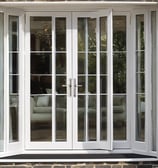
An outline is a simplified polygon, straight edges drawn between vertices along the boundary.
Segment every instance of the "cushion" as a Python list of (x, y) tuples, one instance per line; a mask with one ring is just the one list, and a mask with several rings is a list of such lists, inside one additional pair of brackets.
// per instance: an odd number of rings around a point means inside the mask
[(45, 107), (49, 105), (49, 96), (39, 96), (37, 100), (37, 106), (41, 107)]

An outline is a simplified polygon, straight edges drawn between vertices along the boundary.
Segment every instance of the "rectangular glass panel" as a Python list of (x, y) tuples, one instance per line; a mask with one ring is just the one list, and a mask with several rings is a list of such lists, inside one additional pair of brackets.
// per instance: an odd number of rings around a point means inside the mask
[(88, 92), (94, 94), (92, 93), (96, 93), (96, 76), (88, 76)]
[(91, 51), (96, 51), (96, 19), (94, 18), (89, 18), (87, 19), (88, 25), (88, 50)]
[(104, 75), (100, 76), (100, 93), (107, 93), (107, 76), (102, 76)]
[(56, 114), (55, 112), (56, 116), (56, 141), (66, 141), (67, 137), (67, 130), (66, 132), (67, 128), (67, 107), (66, 102), (67, 104), (66, 96), (56, 96)]
[(126, 139), (126, 95), (114, 95), (113, 98), (113, 119), (114, 135), (114, 139), (117, 140), (121, 140)]
[(56, 93), (59, 94), (66, 94), (66, 76), (56, 76)]
[(52, 139), (52, 105), (51, 96), (47, 95), (37, 95), (33, 96), (32, 94), (30, 101), (31, 113), (31, 141), (38, 141), (36, 142), (45, 141), (51, 141)]
[(139, 141), (144, 141), (145, 139), (145, 50), (144, 29), (144, 15), (142, 14), (136, 16), (136, 140)]
[(15, 16), (9, 16), (9, 56), (9, 96), (10, 96), (9, 99), (9, 142), (15, 142), (19, 140), (19, 74), (18, 70), (19, 64), (19, 17)]
[(96, 53), (89, 53), (88, 58), (88, 73), (91, 74), (96, 74)]
[(66, 74), (66, 54), (64, 53), (60, 53), (56, 54), (56, 74)]
[(107, 17), (101, 17), (100, 20), (100, 51), (107, 51)]
[[(4, 57), (4, 14), (2, 13), (0, 13), (0, 81), (4, 81), (4, 59), (3, 61)], [(0, 85), (0, 91), (1, 89), (0, 98), (0, 151), (4, 151), (4, 104), (3, 106), (4, 102), (4, 95), (2, 91), (4, 88), (3, 82), (1, 82)]]
[(52, 49), (52, 17), (30, 17), (30, 24), (31, 40), (31, 51), (51, 51)]
[(88, 99), (88, 140), (91, 141), (96, 141), (96, 120), (97, 116), (96, 111), (96, 96), (90, 96), (89, 94)]
[(136, 123), (136, 140), (139, 141), (144, 141), (145, 137), (145, 98), (144, 94), (137, 94), (136, 97), (137, 104), (136, 105), (136, 112), (137, 110), (136, 116), (136, 120), (137, 118)]
[(127, 49), (127, 41), (126, 39), (127, 35), (126, 16), (113, 16), (113, 63), (113, 110), (113, 123), (114, 131), (113, 129), (114, 135), (114, 140), (126, 140), (127, 119), (126, 114), (127, 114), (126, 109), (126, 73), (127, 67), (126, 69), (127, 63), (126, 65)]
[(85, 18), (79, 18), (78, 21), (78, 51), (85, 51), (86, 43), (86, 33), (87, 29), (86, 31), (86, 25), (87, 23)]
[(85, 141), (86, 139), (86, 104), (85, 100), (86, 102), (85, 96), (78, 96), (78, 141)]
[(107, 74), (107, 53), (100, 53), (100, 74), (102, 75), (103, 74)]
[(80, 94), (85, 93), (85, 81), (86, 77), (84, 76), (79, 76), (78, 79), (78, 83), (80, 87), (78, 87), (78, 93)]
[(116, 93), (126, 93), (126, 53), (122, 52), (118, 53), (115, 53), (113, 56), (113, 92)]
[(13, 74), (18, 74), (19, 72), (18, 68), (19, 62), (18, 57), (19, 59), (19, 57), (18, 53), (10, 53), (9, 56), (9, 68), (10, 72), (8, 73)]
[(31, 73), (34, 74), (51, 74), (52, 72), (52, 54), (50, 53), (32, 53), (31, 56)]
[(52, 17), (30, 17), (30, 21), (31, 49), (31, 59), (30, 66), (31, 64), (30, 85), (31, 91), (30, 100), (30, 105), (31, 135), (31, 141), (43, 142), (48, 141), (52, 141), (52, 95), (51, 97), (52, 91), (52, 50)]
[(101, 95), (100, 98), (100, 140), (107, 140), (107, 95)]
[(152, 57), (152, 64), (151, 68), (152, 67), (151, 71), (152, 83), (152, 129), (151, 127), (152, 133), (151, 132), (152, 142), (152, 150), (155, 151), (156, 151), (157, 147), (157, 128), (156, 130), (157, 126), (157, 112), (156, 108), (157, 102), (157, 76), (156, 72), (157, 64), (157, 53), (156, 55), (157, 48), (156, 50), (157, 42), (156, 36), (157, 32), (156, 25), (157, 22), (156, 17), (157, 19), (156, 15), (156, 11), (152, 11), (151, 14), (151, 41), (152, 47), (151, 45)]
[(85, 57), (85, 53), (79, 53), (78, 56), (78, 74), (84, 74), (86, 71), (86, 65), (85, 67), (86, 62)]
[(55, 22), (56, 28), (56, 51), (66, 51), (66, 18), (56, 18), (56, 24)]

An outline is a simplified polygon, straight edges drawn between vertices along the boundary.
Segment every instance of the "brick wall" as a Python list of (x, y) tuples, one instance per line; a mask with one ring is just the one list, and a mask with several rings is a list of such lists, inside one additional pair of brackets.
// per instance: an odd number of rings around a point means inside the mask
[(0, 168), (158, 168), (158, 163), (144, 163), (140, 162), (142, 163), (61, 163), (63, 164), (57, 163), (0, 163)]

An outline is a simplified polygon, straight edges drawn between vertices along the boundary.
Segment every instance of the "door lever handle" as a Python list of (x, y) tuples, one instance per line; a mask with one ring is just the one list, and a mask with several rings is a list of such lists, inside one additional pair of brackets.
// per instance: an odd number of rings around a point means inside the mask
[(82, 87), (84, 86), (82, 85), (77, 85), (76, 83), (76, 79), (74, 79), (74, 97), (76, 97), (77, 88)]
[(63, 84), (62, 86), (63, 88), (67, 88), (68, 86), (69, 91), (68, 89), (69, 95), (70, 96), (72, 96), (72, 79), (69, 79), (69, 84), (67, 85)]

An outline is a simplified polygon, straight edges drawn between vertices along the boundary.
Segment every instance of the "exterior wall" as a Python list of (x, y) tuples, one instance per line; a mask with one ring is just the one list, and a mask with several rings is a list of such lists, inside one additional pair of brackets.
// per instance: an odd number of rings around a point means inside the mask
[(139, 162), (141, 163), (64, 163), (60, 164), (60, 163), (28, 163), (17, 164), (13, 163), (2, 163), (0, 164), (0, 168), (158, 168), (158, 163), (151, 162), (149, 163), (143, 162), (145, 163)]

